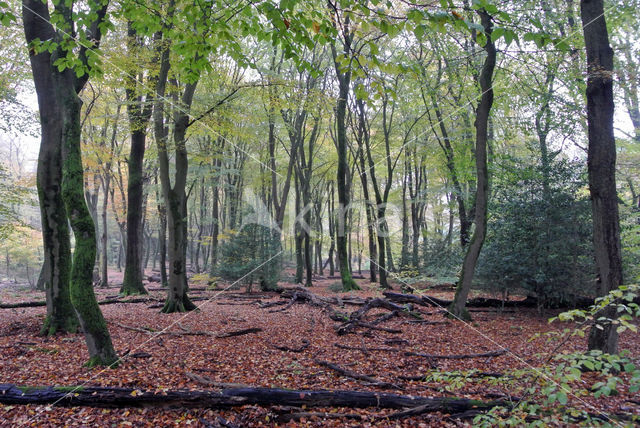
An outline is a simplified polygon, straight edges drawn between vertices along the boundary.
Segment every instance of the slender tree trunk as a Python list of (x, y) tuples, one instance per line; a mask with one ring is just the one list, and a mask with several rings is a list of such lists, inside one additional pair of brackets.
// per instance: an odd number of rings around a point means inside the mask
[(462, 270), (454, 298), (449, 310), (452, 315), (464, 319), (470, 319), (469, 312), (465, 309), (466, 302), (472, 283), (478, 258), (483, 245), (486, 234), (488, 193), (488, 173), (486, 152), (488, 135), (488, 122), (493, 100), (492, 79), (496, 61), (496, 49), (491, 37), (493, 25), (491, 16), (483, 9), (479, 9), (478, 13), (485, 31), (487, 42), (484, 48), (487, 54), (479, 79), (481, 94), (481, 99), (476, 112), (476, 145), (475, 149), (477, 178), (477, 186), (475, 202), (475, 229), (467, 250), (463, 263)]
[(128, 161), (127, 226), (127, 241), (125, 261), (125, 271), (120, 293), (125, 295), (148, 294), (142, 282), (142, 276), (141, 257), (143, 249), (143, 243), (141, 239), (143, 194), (143, 162), (146, 139), (146, 129), (138, 129), (142, 125), (135, 119), (131, 119), (130, 124), (135, 127), (131, 136), (131, 148)]
[[(592, 203), (594, 249), (598, 275), (597, 295), (602, 296), (615, 289), (623, 283), (619, 218), (615, 176), (616, 151), (613, 127), (614, 104), (613, 91), (613, 51), (610, 47), (602, 0), (582, 0), (580, 4), (587, 57), (588, 71), (586, 97), (587, 95), (588, 149), (588, 167), (589, 185)], [(609, 320), (617, 318), (616, 308), (606, 308), (599, 316), (609, 319), (592, 326), (589, 337), (589, 349), (612, 354), (617, 353), (618, 337), (616, 326)]]
[[(348, 178), (348, 162), (346, 124), (346, 111), (351, 75), (350, 71), (343, 72), (337, 56), (335, 46), (332, 46), (336, 74), (338, 79), (339, 89), (336, 111), (337, 151), (338, 156), (337, 177), (338, 205), (336, 227), (336, 241), (340, 272), (344, 291), (356, 290), (361, 289), (352, 278), (347, 249), (347, 238), (348, 229), (346, 224), (347, 218), (347, 210), (349, 206), (349, 194), (347, 186)], [(350, 54), (352, 34), (345, 34), (344, 53)], [(349, 25), (347, 21), (345, 28)]]
[(105, 175), (102, 181), (104, 190), (103, 204), (101, 213), (102, 229), (102, 233), (100, 239), (102, 249), (101, 253), (100, 268), (100, 287), (108, 287), (108, 231), (107, 212), (111, 177), (105, 174)]

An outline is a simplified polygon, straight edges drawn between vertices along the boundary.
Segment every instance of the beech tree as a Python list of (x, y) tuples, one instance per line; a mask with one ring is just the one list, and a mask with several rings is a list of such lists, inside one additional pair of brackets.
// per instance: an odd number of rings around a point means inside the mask
[(496, 63), (496, 49), (492, 36), (493, 26), (491, 14), (481, 8), (478, 12), (486, 38), (484, 49), (487, 54), (478, 80), (481, 92), (480, 99), (476, 113), (475, 125), (476, 129), (476, 142), (475, 149), (477, 180), (477, 185), (475, 201), (475, 228), (465, 256), (454, 300), (449, 309), (454, 316), (465, 319), (471, 319), (465, 308), (466, 301), (472, 284), (476, 266), (486, 235), (489, 182), (487, 163), (487, 146), (489, 117), (493, 101), (493, 74)]
[[(623, 281), (618, 203), (615, 175), (616, 171), (616, 148), (613, 129), (614, 111), (613, 82), (613, 51), (610, 46), (602, 0), (581, 0), (580, 6), (587, 57), (587, 88), (588, 156), (587, 161), (588, 167), (589, 187), (592, 203), (594, 252), (598, 271), (597, 296), (604, 296), (621, 285)], [(609, 307), (600, 315), (608, 320), (596, 323), (592, 328), (589, 337), (589, 349), (597, 349), (610, 354), (617, 353), (618, 341), (617, 326), (610, 321), (616, 317), (615, 307)]]
[[(95, 227), (84, 198), (83, 166), (80, 148), (81, 112), (82, 102), (78, 95), (86, 84), (97, 60), (95, 51), (108, 24), (106, 18), (108, 1), (88, 1), (88, 9), (74, 10), (74, 2), (54, 1), (52, 14), (47, 4), (36, 0), (23, 0), (22, 11), (26, 40), (29, 46), (30, 59), (40, 112), (41, 128), (41, 147), (38, 162), (38, 183), (47, 271), (47, 297), (48, 314), (44, 328), (45, 333), (52, 334), (58, 331), (74, 331), (76, 323), (76, 316), (84, 333), (90, 356), (89, 365), (112, 365), (117, 359), (105, 321), (99, 308), (92, 287), (92, 277), (96, 251)], [(71, 226), (75, 239), (75, 249), (71, 260), (68, 221)], [(79, 44), (75, 38), (79, 33), (83, 36)], [(52, 17), (56, 22), (55, 28), (51, 22)]]

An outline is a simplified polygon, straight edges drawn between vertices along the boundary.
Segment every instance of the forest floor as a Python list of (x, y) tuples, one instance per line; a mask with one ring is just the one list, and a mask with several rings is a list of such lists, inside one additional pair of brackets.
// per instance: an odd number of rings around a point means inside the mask
[[(486, 310), (472, 313), (473, 323), (450, 320), (437, 308), (415, 307), (424, 320), (403, 316), (396, 316), (379, 324), (390, 331), (357, 328), (352, 334), (337, 335), (335, 327), (341, 323), (331, 319), (325, 309), (307, 304), (260, 307), (266, 303), (286, 300), (276, 293), (244, 293), (244, 289), (223, 291), (224, 283), (213, 291), (193, 283), (191, 294), (200, 310), (185, 314), (161, 314), (158, 307), (166, 295), (158, 283), (149, 283), (150, 296), (147, 302), (101, 305), (118, 355), (128, 355), (117, 369), (84, 368), (88, 355), (82, 334), (43, 337), (38, 334), (46, 312), (44, 307), (0, 309), (0, 384), (31, 385), (86, 385), (128, 387), (144, 390), (209, 390), (216, 388), (202, 382), (218, 382), (220, 387), (236, 384), (302, 390), (344, 390), (373, 391), (430, 397), (466, 397), (486, 401), (522, 393), (512, 378), (468, 378), (466, 382), (442, 379), (411, 380), (434, 372), (478, 370), (485, 373), (505, 373), (543, 365), (555, 345), (549, 343), (543, 333), (565, 329), (567, 324), (547, 322), (556, 312), (539, 313), (534, 309)], [(299, 412), (328, 412), (302, 415), (284, 423), (292, 409), (279, 406), (246, 405), (224, 410), (200, 409), (57, 407), (46, 405), (0, 405), (0, 426), (7, 426), (276, 426), (466, 426), (472, 419), (450, 418), (448, 414), (437, 412), (390, 420), (384, 418), (398, 409), (356, 408), (293, 409)], [(637, 400), (623, 391), (615, 397), (569, 397), (569, 404), (594, 412), (638, 414), (640, 410)], [(364, 279), (357, 280), (363, 291), (336, 294), (329, 289), (338, 279), (317, 278), (309, 292), (322, 296), (373, 298), (382, 296), (381, 290)], [(43, 293), (4, 283), (0, 288), (0, 303), (44, 300)], [(454, 359), (432, 359), (404, 353), (424, 353), (442, 355), (480, 354), (505, 349), (509, 352), (493, 357)], [(368, 375), (387, 384), (385, 390), (366, 381), (349, 378), (318, 362), (329, 362), (351, 372)], [(636, 334), (624, 332), (619, 343), (636, 361), (640, 355), (640, 341)], [(95, 289), (99, 300), (117, 295), (119, 277), (113, 272), (113, 287)], [(585, 339), (574, 338), (559, 350), (564, 353), (585, 350)], [(256, 333), (224, 338), (214, 335), (249, 328), (260, 328)], [(453, 291), (440, 287), (425, 291), (430, 295), (451, 300)], [(368, 321), (389, 311), (375, 309), (366, 314)], [(336, 309), (349, 313), (359, 308), (347, 305)], [(182, 335), (187, 331), (209, 333), (198, 335)], [(152, 331), (176, 332), (157, 336)], [(282, 287), (294, 288), (295, 284), (283, 282)], [(330, 413), (349, 414), (334, 419)]]

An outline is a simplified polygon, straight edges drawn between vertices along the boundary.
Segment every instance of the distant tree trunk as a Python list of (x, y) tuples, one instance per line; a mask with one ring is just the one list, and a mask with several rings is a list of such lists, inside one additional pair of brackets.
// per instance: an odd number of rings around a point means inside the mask
[[(302, 228), (298, 221), (294, 224), (295, 245), (296, 265), (295, 282), (298, 284), (302, 284), (303, 280), (304, 268), (303, 241), (304, 240)], [(300, 188), (298, 174), (295, 175), (295, 208), (296, 218), (299, 214), (301, 209), (301, 201)]]
[(213, 276), (217, 265), (218, 247), (219, 226), (220, 222), (219, 217), (219, 194), (218, 189), (219, 177), (213, 178), (212, 193), (213, 202), (212, 203), (212, 224), (210, 257), (211, 261), (210, 270), (211, 276)]
[(358, 143), (358, 156), (360, 171), (360, 175), (365, 206), (365, 211), (367, 226), (368, 243), (369, 253), (368, 255), (370, 272), (370, 282), (373, 283), (377, 282), (377, 264), (374, 262), (377, 258), (376, 236), (374, 224), (375, 217), (374, 204), (370, 197), (368, 185), (368, 170), (365, 164), (364, 140), (369, 138), (369, 127), (367, 122), (365, 113), (364, 100), (356, 99), (356, 107), (358, 118), (358, 123), (356, 135), (356, 139)]
[[(432, 102), (438, 123), (442, 136), (442, 141), (438, 137), (438, 141), (445, 155), (447, 168), (452, 180), (455, 192), (455, 196), (458, 206), (458, 214), (460, 222), (460, 245), (464, 250), (469, 242), (469, 236), (472, 223), (471, 219), (471, 215), (467, 210), (461, 183), (455, 165), (455, 155), (445, 123), (438, 103), (435, 94), (431, 94)], [(440, 76), (440, 62), (439, 65), (439, 71), (438, 76)]]
[(334, 256), (335, 246), (335, 221), (334, 198), (335, 198), (334, 193), (333, 182), (329, 182), (328, 187), (328, 195), (327, 202), (328, 210), (329, 226), (330, 242), (330, 246), (328, 254), (328, 260), (330, 272), (330, 276), (334, 276), (335, 274)]
[(484, 48), (487, 54), (479, 79), (481, 94), (480, 102), (476, 111), (476, 145), (475, 149), (477, 178), (477, 186), (475, 202), (475, 229), (467, 249), (454, 299), (449, 309), (451, 315), (464, 319), (470, 319), (469, 312), (465, 309), (466, 302), (472, 283), (478, 258), (486, 236), (488, 192), (488, 173), (486, 152), (488, 135), (488, 122), (493, 100), (492, 78), (496, 62), (496, 49), (491, 37), (493, 25), (492, 18), (483, 8), (477, 11), (481, 19), (481, 23), (485, 31), (487, 42)]
[(405, 153), (405, 163), (404, 161), (405, 168), (403, 180), (402, 193), (402, 223), (401, 256), (400, 267), (401, 269), (409, 267), (409, 226), (407, 202), (407, 166), (406, 151)]
[[(120, 293), (126, 295), (148, 294), (142, 282), (142, 268), (141, 263), (143, 250), (142, 229), (143, 205), (144, 194), (143, 189), (143, 164), (148, 124), (151, 117), (153, 102), (153, 96), (149, 92), (143, 99), (139, 87), (142, 83), (129, 74), (126, 80), (126, 89), (127, 109), (131, 134), (131, 146), (128, 160), (127, 203), (127, 244), (125, 262), (125, 271)], [(136, 49), (140, 47), (136, 42), (137, 34), (133, 28), (132, 22), (128, 21), (127, 43), (130, 54), (135, 56)]]
[(100, 271), (100, 287), (108, 287), (108, 230), (107, 213), (109, 194), (109, 190), (111, 179), (111, 177), (105, 174), (102, 180), (102, 182), (104, 193), (103, 203), (101, 212), (102, 232), (100, 240), (102, 251), (101, 250)]
[[(610, 47), (602, 0), (582, 0), (580, 4), (587, 57), (588, 73), (586, 94), (587, 98), (588, 146), (588, 167), (589, 185), (592, 203), (594, 250), (599, 279), (596, 294), (603, 296), (623, 283), (619, 218), (615, 176), (616, 151), (613, 127), (614, 109), (613, 86), (613, 51)], [(598, 350), (612, 354), (617, 353), (618, 337), (615, 323), (608, 322), (598, 323), (591, 328), (588, 344), (590, 350)], [(618, 317), (614, 307), (604, 310), (599, 316), (611, 319)]]
[(167, 251), (166, 242), (166, 234), (167, 226), (166, 207), (164, 201), (161, 200), (159, 185), (157, 175), (155, 179), (156, 192), (157, 208), (159, 220), (158, 239), (159, 269), (160, 269), (161, 284), (164, 288), (168, 286), (168, 279), (166, 267), (166, 255)]

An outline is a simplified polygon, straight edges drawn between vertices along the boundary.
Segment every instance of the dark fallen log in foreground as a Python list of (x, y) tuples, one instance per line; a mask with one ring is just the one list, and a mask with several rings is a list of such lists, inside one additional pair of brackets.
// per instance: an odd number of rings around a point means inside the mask
[(0, 384), (0, 404), (47, 404), (66, 407), (81, 406), (112, 408), (135, 407), (190, 408), (226, 408), (250, 404), (267, 406), (276, 405), (315, 407), (340, 407), (363, 408), (370, 407), (399, 409), (420, 407), (423, 412), (461, 413), (471, 409), (487, 410), (496, 406), (509, 406), (509, 402), (502, 400), (486, 402), (462, 398), (438, 397), (425, 397), (369, 392), (341, 390), (288, 390), (273, 388), (242, 388), (226, 389), (219, 392), (209, 391), (180, 390), (152, 392), (128, 388), (108, 387), (39, 387), (21, 387), (11, 384)]

